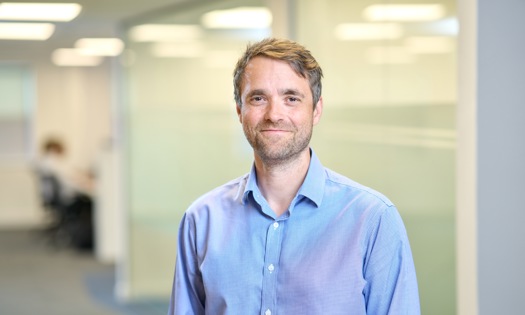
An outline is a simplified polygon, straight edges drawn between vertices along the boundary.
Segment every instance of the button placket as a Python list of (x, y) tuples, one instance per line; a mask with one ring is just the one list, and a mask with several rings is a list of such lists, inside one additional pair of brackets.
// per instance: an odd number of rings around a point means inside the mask
[(278, 263), (281, 250), (282, 238), (282, 223), (275, 221), (269, 225), (267, 229), (266, 245), (265, 252), (263, 278), (261, 314), (268, 315), (272, 314), (271, 310), (275, 309), (276, 303), (276, 294), (277, 288), (276, 286), (277, 282), (276, 280), (278, 268)]

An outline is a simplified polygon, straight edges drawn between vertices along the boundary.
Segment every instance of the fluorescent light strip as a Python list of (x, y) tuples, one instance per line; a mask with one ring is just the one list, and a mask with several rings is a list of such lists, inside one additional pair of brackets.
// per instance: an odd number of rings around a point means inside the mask
[(49, 23), (0, 23), (0, 39), (9, 40), (46, 40), (54, 33), (55, 27), (53, 24)]
[(160, 42), (181, 41), (194, 40), (199, 38), (203, 35), (200, 26), (196, 25), (161, 24), (144, 24), (133, 27), (130, 31), (129, 35), (131, 39), (136, 42)]
[(379, 4), (377, 5), (372, 5), (365, 8), (363, 15), (367, 21), (428, 21), (437, 20), (445, 16), (445, 10), (443, 6), (439, 4), (387, 4), (383, 5)]
[(427, 34), (441, 35), (448, 36), (457, 36), (459, 32), (459, 24), (456, 18), (446, 18), (441, 20), (424, 23), (419, 24), (420, 31)]
[(217, 10), (208, 12), (202, 16), (201, 21), (204, 26), (208, 28), (231, 29), (243, 29), (266, 28), (270, 27), (272, 22), (272, 15), (269, 9), (261, 7), (239, 7), (234, 9), (224, 10)]
[(75, 48), (78, 49), (79, 53), (83, 55), (100, 56), (115, 56), (120, 55), (124, 47), (123, 41), (117, 38), (83, 38), (75, 41)]
[(336, 26), (335, 33), (336, 38), (340, 40), (391, 40), (400, 38), (403, 34), (403, 29), (399, 24), (393, 23), (380, 23), (376, 24), (370, 23), (344, 23)]
[(171, 43), (161, 42), (159, 43), (154, 43), (151, 48), (151, 54), (156, 57), (163, 58), (194, 58), (201, 57), (205, 51), (204, 47), (201, 42), (188, 42), (183, 44), (175, 43)]
[(100, 56), (88, 56), (80, 54), (77, 49), (63, 48), (60, 49), (56, 49), (52, 54), (51, 58), (54, 64), (58, 66), (96, 66), (100, 65), (104, 58)]
[(0, 20), (36, 21), (62, 21), (60, 22), (70, 21), (76, 17), (77, 17), (81, 10), (81, 5), (74, 3), (16, 3), (4, 2), (0, 4)]

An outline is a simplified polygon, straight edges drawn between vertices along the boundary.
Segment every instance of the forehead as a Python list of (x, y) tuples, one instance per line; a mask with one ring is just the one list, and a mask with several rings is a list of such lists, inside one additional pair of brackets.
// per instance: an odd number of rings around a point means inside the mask
[(247, 88), (255, 83), (260, 84), (283, 84), (287, 83), (291, 85), (300, 85), (304, 87), (309, 87), (309, 81), (294, 70), (291, 65), (284, 61), (261, 56), (257, 56), (250, 60), (246, 66), (242, 80), (242, 89)]

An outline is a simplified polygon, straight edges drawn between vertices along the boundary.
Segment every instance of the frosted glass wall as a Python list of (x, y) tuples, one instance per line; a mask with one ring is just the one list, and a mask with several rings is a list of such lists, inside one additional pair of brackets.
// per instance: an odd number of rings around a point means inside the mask
[[(128, 31), (128, 52), (124, 59), (126, 87), (125, 91), (128, 140), (127, 177), (127, 200), (130, 212), (128, 265), (126, 270), (131, 298), (168, 295), (171, 289), (178, 225), (183, 213), (193, 200), (205, 192), (225, 182), (242, 175), (251, 167), (252, 153), (244, 138), (236, 113), (233, 98), (232, 73), (236, 60), (249, 41), (255, 41), (270, 35), (270, 28), (236, 31), (207, 28), (201, 25), (201, 18), (203, 14), (212, 10), (225, 9), (249, 5), (264, 5), (259, 1), (221, 1), (203, 6), (194, 6), (132, 25)], [(147, 38), (147, 26), (164, 27), (167, 38), (159, 39), (159, 29), (154, 32), (155, 39)]]
[[(373, 4), (393, 4), (393, 1), (354, 1), (332, 0), (318, 1), (298, 0), (296, 4), (297, 19), (296, 38), (313, 50), (324, 70), (324, 116), (316, 131), (313, 142), (318, 153), (327, 166), (386, 194), (397, 206), (406, 224), (413, 250), (420, 288), (422, 314), (455, 314), (455, 243), (454, 196), (456, 140), (455, 123), (456, 89), (456, 44), (455, 3), (451, 1), (435, 1), (443, 15), (426, 21), (396, 21), (394, 17), (388, 21), (371, 21), (366, 14)], [(377, 34), (356, 31), (356, 24), (361, 28), (363, 24), (383, 27), (381, 36), (374, 38)], [(430, 4), (424, 1), (411, 1), (411, 4)], [(397, 32), (390, 31), (394, 24)]]
[(29, 157), (29, 149), (31, 142), (30, 118), (33, 110), (32, 105), (33, 88), (32, 75), (31, 71), (27, 65), (12, 63), (0, 63), (0, 144), (0, 160), (27, 160)]

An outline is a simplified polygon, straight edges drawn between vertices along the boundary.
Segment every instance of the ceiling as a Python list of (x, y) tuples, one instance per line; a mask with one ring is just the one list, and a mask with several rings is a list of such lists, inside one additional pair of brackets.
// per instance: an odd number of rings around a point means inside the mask
[[(82, 10), (78, 17), (69, 22), (56, 22), (55, 32), (50, 39), (43, 41), (28, 41), (0, 40), (0, 61), (23, 61), (32, 62), (36, 61), (49, 62), (52, 52), (58, 48), (73, 48), (76, 40), (85, 37), (120, 37), (119, 30), (122, 24), (165, 11), (169, 8), (174, 8), (188, 3), (195, 4), (200, 2), (217, 3), (213, 0), (69, 0), (9, 0), (13, 2), (75, 2), (82, 5)], [(455, 12), (454, 1), (450, 0), (439, 0), (440, 3), (446, 4), (449, 12)], [(352, 3), (361, 5), (368, 0), (363, 0), (355, 2), (340, 2), (343, 3)], [(351, 12), (360, 12), (361, 8), (353, 10), (343, 10), (344, 14)], [(420, 2), (423, 0), (411, 0), (406, 2)], [(243, 4), (251, 2), (250, 0), (242, 0)]]
[(56, 27), (55, 32), (50, 39), (43, 41), (28, 41), (0, 40), (0, 60), (25, 61), (42, 59), (43, 60), (48, 59), (52, 51), (57, 48), (72, 48), (76, 40), (83, 37), (107, 37), (118, 36), (118, 27), (120, 23), (140, 16), (152, 12), (159, 11), (165, 8), (185, 2), (197, 0), (73, 0), (69, 1), (65, 0), (29, 0), (25, 1), (15, 0), (10, 0), (10, 2), (74, 2), (82, 5), (82, 10), (79, 16), (72, 21), (68, 22), (55, 22)]

